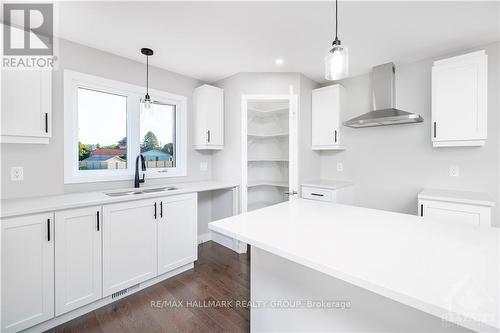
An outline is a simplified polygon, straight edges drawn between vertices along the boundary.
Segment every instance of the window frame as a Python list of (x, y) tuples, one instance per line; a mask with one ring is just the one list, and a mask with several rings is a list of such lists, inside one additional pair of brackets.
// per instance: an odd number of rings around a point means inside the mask
[[(140, 151), (140, 101), (145, 91), (145, 87), (135, 85), (69, 70), (64, 70), (64, 184), (110, 181), (133, 180), (135, 171), (135, 161)], [(78, 88), (88, 89), (127, 97), (127, 130), (127, 169), (79, 170), (78, 148)], [(176, 128), (175, 138), (176, 168), (163, 168), (147, 169), (145, 178), (166, 178), (187, 176), (187, 97), (153, 89), (148, 90), (154, 100), (164, 104), (169, 104), (175, 106)]]

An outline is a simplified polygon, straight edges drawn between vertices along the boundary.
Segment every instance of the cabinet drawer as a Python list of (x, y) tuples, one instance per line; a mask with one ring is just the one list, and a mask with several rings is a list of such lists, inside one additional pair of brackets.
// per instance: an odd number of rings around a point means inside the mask
[(336, 200), (336, 195), (335, 190), (321, 188), (313, 187), (302, 186), (302, 198), (307, 199), (320, 201), (335, 202)]

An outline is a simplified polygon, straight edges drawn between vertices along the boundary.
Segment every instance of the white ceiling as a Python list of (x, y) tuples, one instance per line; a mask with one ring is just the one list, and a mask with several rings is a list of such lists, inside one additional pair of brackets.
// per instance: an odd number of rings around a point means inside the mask
[[(144, 61), (139, 48), (148, 47), (154, 49), (155, 55), (150, 59), (152, 65), (210, 82), (241, 72), (301, 72), (313, 79), (323, 81), (323, 57), (334, 36), (334, 2), (63, 2), (59, 4), (60, 10), (59, 34), (63, 38), (139, 61)], [(339, 37), (349, 49), (351, 76), (368, 72), (372, 66), (391, 61), (401, 64), (466, 49), (500, 40), (500, 2), (376, 2), (339, 2)], [(279, 66), (275, 64), (275, 58), (282, 58), (285, 63)]]

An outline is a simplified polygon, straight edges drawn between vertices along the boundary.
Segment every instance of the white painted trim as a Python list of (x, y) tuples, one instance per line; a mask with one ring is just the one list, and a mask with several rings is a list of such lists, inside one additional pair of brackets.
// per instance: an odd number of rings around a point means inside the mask
[(197, 239), (198, 244), (201, 244), (212, 240), (212, 236), (210, 230), (209, 232), (199, 235), (198, 236), (198, 241)]
[[(65, 183), (73, 183), (126, 180), (132, 180), (134, 176), (134, 166), (135, 158), (139, 153), (139, 142), (140, 100), (144, 91), (144, 87), (129, 84), (96, 76), (90, 75), (69, 70), (64, 70), (64, 179)], [(78, 149), (74, 149), (78, 141), (78, 123), (76, 89), (82, 87), (120, 95), (127, 97), (127, 158), (127, 169), (121, 170), (89, 170), (82, 172), (78, 170)], [(187, 176), (187, 97), (157, 90), (149, 89), (155, 100), (168, 104), (175, 105), (176, 111), (176, 134), (177, 168), (158, 169), (146, 171), (147, 178), (161, 178)]]
[[(290, 94), (242, 94), (241, 99), (241, 166), (242, 172), (241, 177), (242, 181), (241, 202), (241, 212), (247, 212), (248, 200), (248, 169), (247, 165), (248, 161), (248, 135), (247, 131), (248, 123), (248, 100), (281, 100), (289, 102), (289, 163), (289, 191), (298, 193), (299, 185), (298, 177), (299, 173), (298, 166), (298, 119), (299, 115), (298, 102), (298, 95), (293, 94), (293, 87), (290, 87)], [(292, 195), (289, 199), (298, 198), (298, 195)], [(283, 109), (279, 108), (274, 111)]]

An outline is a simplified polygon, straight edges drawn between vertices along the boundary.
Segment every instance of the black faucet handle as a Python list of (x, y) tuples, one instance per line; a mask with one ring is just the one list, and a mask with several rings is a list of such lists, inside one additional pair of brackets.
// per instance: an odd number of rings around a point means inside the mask
[(143, 172), (142, 176), (142, 180), (141, 178), (140, 183), (144, 183), (145, 181), (145, 175)]

